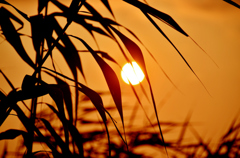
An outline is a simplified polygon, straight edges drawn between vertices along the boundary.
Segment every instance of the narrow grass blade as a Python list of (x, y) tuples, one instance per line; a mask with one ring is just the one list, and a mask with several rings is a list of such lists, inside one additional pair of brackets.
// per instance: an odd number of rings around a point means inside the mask
[(16, 89), (15, 88), (12, 83), (2, 71), (1, 69), (0, 72), (3, 76), (9, 85), (12, 89)]
[(12, 7), (23, 17), (28, 21), (29, 21), (29, 19), (28, 15), (24, 13), (11, 4), (4, 0), (1, 0), (0, 3), (2, 3), (8, 5)]
[(146, 12), (143, 12), (145, 16), (150, 20), (148, 21), (152, 21), (151, 22), (156, 28), (168, 41), (174, 48), (178, 53), (184, 61), (185, 63), (191, 71), (196, 77), (199, 81), (208, 94), (211, 96), (211, 95), (204, 84), (203, 83), (197, 75), (190, 65), (181, 53), (177, 48), (166, 35), (161, 29), (154, 21)]
[[(112, 26), (111, 28), (120, 38), (124, 44), (135, 61), (139, 64), (142, 69), (144, 73), (150, 89), (151, 98), (153, 103), (154, 108), (157, 120), (160, 133), (163, 142), (164, 144), (164, 140), (158, 117), (158, 115), (155, 101), (152, 89), (148, 75), (144, 60), (143, 55), (140, 48), (132, 41), (120, 32), (114, 28)], [(165, 145), (165, 149), (168, 156), (167, 150)]]
[(115, 73), (109, 65), (100, 57), (97, 54), (85, 41), (78, 37), (71, 35), (70, 36), (75, 38), (81, 41), (84, 45), (90, 52), (100, 67), (103, 73), (113, 98), (116, 105), (122, 121), (123, 122), (122, 102), (121, 97), (121, 91), (118, 79)]
[[(80, 157), (84, 157), (83, 154), (84, 153), (83, 146), (83, 140), (82, 136), (77, 129), (76, 126), (75, 126), (70, 122), (68, 120), (67, 124), (69, 131), (72, 136), (72, 138), (76, 145), (79, 151), (79, 155)], [(56, 114), (61, 121), (62, 121), (62, 118), (58, 111), (51, 105), (49, 104), (47, 104), (50, 109)]]
[[(107, 110), (103, 109), (109, 116), (113, 122), (115, 127), (116, 127), (116, 131), (117, 130), (119, 135), (123, 141), (126, 145), (127, 147), (127, 144), (123, 138), (122, 135), (119, 130), (115, 123), (115, 121), (111, 116)], [(45, 69), (54, 73), (62, 77), (74, 82), (74, 80), (64, 75), (52, 70), (45, 67), (42, 68)], [(79, 86), (85, 86), (83, 84), (79, 83)], [(55, 109), (56, 113), (59, 113), (56, 111)], [(52, 106), (51, 110), (53, 108)], [(50, 106), (49, 104), (48, 106)], [(94, 99), (95, 101), (95, 98)]]
[(72, 0), (72, 1), (69, 7), (68, 8), (68, 12), (69, 10), (68, 14), (69, 12), (67, 19), (68, 22), (73, 20), (76, 15), (78, 14), (79, 8), (79, 4), (80, 2), (85, 3), (85, 0)]
[(12, 109), (9, 103), (8, 103), (9, 101), (6, 96), (1, 90), (0, 93), (0, 127), (9, 115)]
[(5, 8), (3, 7), (0, 8), (4, 10), (4, 16), (9, 18), (10, 19), (14, 20), (16, 22), (21, 25), (18, 29), (15, 29), (18, 31), (22, 29), (24, 24), (22, 20), (21, 20), (12, 13)]
[(116, 64), (119, 64), (116, 62), (117, 61), (113, 59), (108, 53), (101, 51), (95, 51), (96, 53), (101, 54), (102, 58), (104, 58)]
[(63, 155), (67, 156), (71, 156), (72, 154), (68, 146), (68, 142), (65, 143), (59, 135), (47, 120), (43, 118), (40, 118), (40, 119), (44, 124), (46, 128), (50, 133), (53, 138), (54, 138), (56, 145), (59, 145), (60, 149), (61, 148)]
[[(63, 42), (64, 46), (58, 43), (55, 43), (56, 46), (63, 56), (67, 63), (74, 77), (75, 81), (75, 86), (77, 86), (78, 75), (77, 72), (77, 68), (79, 69), (84, 79), (85, 79), (85, 76), (83, 71), (81, 62), (80, 57), (77, 50), (75, 46), (66, 34), (61, 34), (65, 31), (61, 27), (57, 21), (54, 17), (49, 17), (48, 22), (52, 27), (53, 28), (49, 30), (55, 30), (59, 38), (61, 35), (61, 41)], [(76, 109), (75, 114), (77, 117), (78, 107), (78, 91), (76, 88), (75, 93), (75, 103)]]
[(7, 130), (3, 132), (0, 133), (0, 140), (9, 139), (14, 139), (19, 136), (22, 135), (24, 139), (26, 136), (27, 138), (27, 132), (20, 130), (12, 129), (8, 129), (10, 130)]
[[(135, 97), (136, 97), (138, 102), (142, 109), (144, 113), (144, 114), (146, 117), (148, 121), (154, 130), (154, 126), (152, 122), (148, 116), (143, 106), (141, 101), (140, 100), (139, 96), (138, 96), (136, 91), (133, 86), (134, 85), (130, 85), (134, 93)], [(144, 94), (144, 95), (148, 96), (145, 94)], [(147, 99), (148, 99), (148, 98), (147, 97)]]
[[(60, 155), (56, 149), (48, 142), (38, 129), (35, 125), (30, 124), (30, 120), (16, 103), (17, 101), (17, 97), (15, 96), (19, 95), (15, 92), (17, 91), (11, 91), (8, 95), (6, 104), (7, 104), (15, 111), (17, 115), (16, 115), (22, 123), (27, 130), (26, 134), (21, 132), (21, 131), (19, 132), (11, 131), (3, 134), (5, 139), (6, 138), (9, 137), (11, 139), (19, 135), (20, 134), (22, 134), (25, 142), (26, 144), (24, 145), (28, 146), (29, 139), (28, 132), (34, 130), (38, 135), (48, 146), (52, 151), (53, 155), (58, 156)], [(2, 100), (1, 103), (3, 103)], [(8, 136), (9, 135), (11, 136)]]
[(60, 88), (63, 95), (63, 98), (65, 103), (69, 118), (70, 122), (73, 122), (73, 106), (71, 92), (69, 86), (66, 82), (62, 80), (58, 77), (51, 74), (51, 73), (45, 72), (49, 75), (55, 78), (55, 79), (57, 83), (59, 88)]
[(191, 117), (191, 114), (193, 113), (189, 113), (186, 118), (183, 124), (183, 126), (181, 131), (177, 142), (175, 143), (179, 146), (177, 147), (180, 147), (185, 134), (187, 129), (189, 125), (189, 121)]
[(132, 31), (124, 27), (127, 31), (135, 37), (144, 47), (152, 58), (157, 64), (161, 70), (167, 78), (176, 89), (180, 91), (179, 89), (170, 78), (159, 63), (153, 55), (142, 42)]
[(108, 0), (101, 0), (102, 2), (108, 10), (112, 15), (114, 18), (114, 15), (110, 6)]
[(118, 111), (120, 115), (123, 126), (124, 134), (125, 132), (124, 121), (123, 117), (122, 104), (121, 91), (119, 82), (117, 77), (115, 73), (109, 65), (100, 57), (94, 51), (85, 41), (80, 38), (79, 38), (75, 36), (71, 36), (75, 38), (76, 38), (81, 41), (84, 45), (90, 52), (100, 67), (102, 71), (109, 88), (110, 92), (112, 96)]
[(150, 6), (139, 1), (125, 0), (124, 1), (136, 7), (137, 8), (138, 8), (142, 11), (146, 13), (148, 13), (152, 15), (165, 23), (174, 29), (186, 36), (188, 36), (188, 34), (174, 21), (172, 17), (154, 8), (153, 8)]
[(217, 67), (219, 68), (218, 64), (214, 61), (212, 57), (200, 46), (191, 36), (189, 36), (192, 41), (206, 54), (211, 61), (212, 59), (212, 61), (216, 66)]
[[(50, 149), (51, 150), (54, 157), (61, 157), (61, 155), (56, 149), (49, 141), (48, 139), (43, 136), (43, 135), (35, 125), (30, 125), (30, 120), (21, 109), (17, 104), (11, 104), (12, 107), (15, 112), (16, 112), (19, 119), (27, 130), (27, 131), (31, 131), (33, 129), (41, 140), (46, 143), (46, 144)], [(9, 94), (14, 96), (16, 94), (13, 94), (16, 92), (13, 92), (13, 93)], [(26, 137), (26, 141), (28, 142), (28, 137)], [(12, 97), (11, 95), (10, 98)]]
[(240, 5), (235, 2), (231, 0), (222, 0), (224, 1), (240, 9)]
[[(56, 45), (59, 50), (63, 56), (67, 63), (73, 74), (74, 78), (77, 78), (76, 68), (78, 68), (84, 77), (84, 75), (81, 62), (80, 57), (77, 50), (75, 46), (65, 33), (62, 36), (63, 30), (57, 21), (54, 17), (48, 17), (47, 22), (52, 28), (48, 28), (51, 30), (55, 30), (57, 34), (60, 38), (61, 35), (61, 41), (63, 42), (64, 46), (63, 46), (58, 43), (56, 43)], [(54, 40), (53, 38), (52, 40)]]
[(79, 87), (78, 86), (78, 90), (85, 94), (87, 96), (88, 96), (91, 101), (96, 108), (100, 115), (102, 119), (107, 133), (109, 149), (109, 156), (111, 156), (110, 139), (109, 132), (107, 126), (107, 119), (105, 114), (105, 110), (103, 106), (103, 102), (101, 97), (100, 97), (98, 93), (97, 93), (91, 89), (87, 87), (82, 84), (80, 84), (81, 88)]
[[(71, 20), (68, 20), (67, 24), (65, 25), (60, 34), (56, 40), (53, 40), (53, 45), (51, 42), (51, 45), (46, 55), (44, 56), (42, 61), (39, 65), (35, 70), (33, 74), (32, 75), (32, 76), (36, 76), (36, 74), (40, 73), (41, 69), (42, 66), (49, 56), (50, 54), (51, 56), (52, 50), (53, 50), (55, 46), (59, 41), (65, 33), (65, 32), (72, 22)], [(78, 6), (78, 10), (81, 8), (83, 3), (82, 3)], [(83, 1), (84, 3), (84, 0)], [(77, 94), (77, 91), (76, 92)]]
[(33, 68), (35, 68), (35, 65), (31, 59), (26, 52), (22, 44), (22, 42), (17, 31), (7, 15), (8, 15), (8, 11), (4, 8), (0, 8), (0, 25), (3, 33), (7, 41), (11, 44), (18, 54), (27, 64)]
[(144, 74), (146, 74), (146, 68), (143, 55), (139, 47), (131, 40), (116, 29), (113, 27), (110, 28), (117, 34), (124, 44), (128, 51), (136, 62), (138, 63), (143, 70)]
[(113, 35), (109, 28), (110, 25), (109, 20), (107, 20), (101, 16), (102, 15), (98, 13), (96, 9), (89, 4), (90, 3), (85, 2), (84, 5), (90, 12), (97, 21), (98, 22), (102, 25), (107, 32), (109, 34), (110, 34), (111, 37), (113, 37)]
[[(8, 116), (10, 113), (12, 109), (10, 105), (5, 102), (9, 102), (6, 100), (5, 101), (6, 97), (5, 95), (0, 89), (0, 127), (2, 124)], [(13, 85), (12, 83), (4, 73), (0, 70), (0, 74), (1, 72), (3, 76), (8, 83), (12, 89), (13, 90), (15, 91), (16, 89)], [(28, 106), (22, 101), (23, 105), (29, 110)]]
[(68, 145), (69, 141), (69, 136), (67, 123), (65, 113), (63, 101), (63, 93), (61, 89), (62, 86), (56, 85), (44, 85), (48, 91), (49, 94), (56, 104), (59, 111), (59, 115), (61, 116), (62, 120), (63, 127), (65, 136), (65, 140)]

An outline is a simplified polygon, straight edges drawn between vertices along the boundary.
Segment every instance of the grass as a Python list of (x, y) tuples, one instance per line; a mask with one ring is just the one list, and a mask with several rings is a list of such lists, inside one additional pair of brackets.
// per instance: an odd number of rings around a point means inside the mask
[[(2, 157), (14, 156), (35, 157), (154, 157), (154, 155), (138, 152), (138, 148), (149, 147), (167, 157), (176, 157), (180, 155), (186, 157), (239, 157), (239, 140), (238, 135), (239, 125), (235, 121), (225, 135), (215, 151), (210, 151), (209, 142), (204, 142), (187, 117), (186, 122), (164, 122), (160, 123), (151, 82), (147, 70), (144, 56), (140, 47), (132, 38), (141, 43), (137, 36), (130, 30), (120, 24), (116, 21), (111, 7), (107, 0), (100, 1), (113, 18), (106, 18), (90, 3), (84, 0), (74, 0), (67, 6), (56, 0), (48, 0), (38, 1), (38, 14), (30, 17), (5, 0), (0, 0), (3, 5), (0, 9), (0, 15), (1, 37), (13, 47), (17, 55), (33, 70), (32, 75), (25, 75), (21, 85), (16, 88), (1, 69), (0, 72), (12, 90), (8, 92), (0, 91), (0, 126), (4, 123), (8, 117), (16, 117), (24, 127), (20, 129), (14, 129), (10, 126), (5, 131), (0, 133), (0, 140), (4, 141), (21, 137), (22, 143), (14, 153), (9, 152), (7, 144), (2, 148)], [(141, 89), (145, 95), (150, 94), (151, 101), (155, 114), (156, 122), (151, 121), (143, 109), (150, 125), (146, 130), (132, 130), (136, 129), (124, 119), (121, 87), (116, 73), (109, 63), (110, 62), (119, 67), (118, 61), (112, 58), (112, 52), (104, 52), (89, 44), (83, 36), (68, 34), (67, 31), (73, 22), (87, 30), (97, 45), (95, 33), (115, 42), (126, 61), (135, 60), (141, 67), (146, 77), (148, 90), (141, 84)], [(164, 13), (145, 3), (139, 1), (126, 0), (122, 2), (139, 9), (149, 21), (174, 48), (189, 69), (206, 89), (207, 89), (182, 54), (151, 17), (154, 17), (168, 25), (173, 29), (187, 37), (189, 36), (170, 15)], [(109, 107), (104, 105), (103, 94), (87, 86), (86, 81), (87, 79), (83, 70), (82, 58), (73, 39), (82, 45), (83, 52), (91, 55), (102, 73), (109, 89), (107, 93), (112, 97), (114, 105)], [(54, 49), (62, 55), (72, 75), (67, 75), (59, 70), (53, 57)], [(31, 44), (35, 52), (34, 61), (26, 50), (20, 37), (24, 35), (31, 39)], [(171, 131), (178, 127), (182, 128), (178, 139), (171, 141), (164, 140), (164, 134)], [(190, 131), (195, 137), (197, 143), (186, 144), (183, 139), (186, 131)], [(20, 34), (20, 30), (24, 27), (24, 22), (17, 17), (23, 18), (31, 27), (31, 35)], [(49, 13), (48, 7), (49, 3), (55, 5), (60, 11)], [(131, 88), (134, 93), (139, 105), (143, 107), (136, 89), (131, 84)], [(121, 118), (118, 122), (112, 115), (115, 110)], [(19, 14), (15, 15), (4, 6), (12, 7)], [(43, 78), (44, 74), (53, 79), (53, 84)], [(64, 26), (60, 25), (59, 17), (66, 19)], [(50, 97), (51, 103), (42, 101), (42, 97)], [(43, 64), (49, 59), (52, 65), (47, 67)], [(119, 28), (123, 29), (128, 32), (129, 36), (122, 33)], [(168, 80), (173, 83), (165, 71), (161, 68)], [(83, 103), (92, 104), (85, 108)], [(98, 22), (99, 27), (90, 23)], [(133, 113), (130, 118), (134, 118), (136, 114)], [(155, 132), (148, 129), (159, 129)], [(84, 81), (78, 80), (80, 75)], [(16, 28), (15, 23), (22, 27)], [(155, 58), (149, 51), (151, 58)], [(52, 34), (56, 32), (57, 38)], [(28, 105), (25, 100), (30, 100)]]

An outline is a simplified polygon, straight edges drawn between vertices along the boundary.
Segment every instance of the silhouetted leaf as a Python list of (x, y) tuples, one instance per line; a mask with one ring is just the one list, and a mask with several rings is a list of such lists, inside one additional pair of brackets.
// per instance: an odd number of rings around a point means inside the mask
[(21, 85), (22, 90), (27, 90), (25, 91), (29, 90), (32, 90), (35, 86), (36, 82), (37, 84), (37, 79), (36, 78), (29, 75), (25, 75), (24, 80), (23, 78), (22, 87)]
[(36, 86), (34, 87), (30, 90), (28, 90), (24, 91), (20, 90), (15, 93), (17, 93), (16, 98), (17, 101), (21, 101), (29, 99), (35, 98), (46, 95), (47, 93), (48, 95), (48, 90), (45, 86), (39, 85), (41, 86)]
[(54, 77), (58, 85), (58, 88), (61, 89), (62, 95), (63, 93), (63, 98), (65, 103), (69, 118), (70, 122), (73, 122), (73, 110), (72, 108), (73, 106), (71, 92), (69, 86), (66, 82), (62, 80), (58, 77), (53, 75), (52, 74), (47, 72), (47, 74), (48, 74), (53, 77)]
[[(80, 156), (83, 157), (83, 139), (77, 128), (72, 124), (72, 122), (67, 121), (67, 125), (70, 133), (72, 135), (72, 139), (75, 143), (79, 151)], [(56, 114), (61, 121), (63, 121), (62, 118), (62, 117), (59, 113), (52, 105), (48, 104), (47, 104), (50, 109)]]
[(0, 92), (0, 127), (2, 124), (6, 119), (9, 115), (11, 110), (11, 108), (9, 104), (8, 103), (6, 95), (1, 91)]
[(49, 0), (38, 0), (38, 13), (39, 15), (41, 11), (45, 8), (46, 8)]
[[(115, 121), (108, 112), (107, 110), (103, 109), (109, 116), (113, 122), (115, 127), (116, 127), (116, 131), (117, 130), (119, 135), (123, 141), (126, 145), (127, 147), (127, 144), (123, 138), (118, 128), (115, 123)], [(43, 67), (43, 68), (59, 75), (60, 76), (61, 76), (69, 80), (74, 82), (74, 80), (64, 75), (52, 70), (45, 67)], [(85, 89), (84, 92), (85, 90), (87, 94), (90, 94), (89, 90), (90, 91), (92, 91), (91, 93), (97, 93), (93, 91), (92, 90), (80, 83), (78, 83), (79, 85), (84, 87), (88, 89), (87, 92)], [(90, 100), (95, 102), (98, 103), (99, 101), (99, 98), (97, 97), (98, 99), (94, 98), (91, 97)], [(51, 105), (47, 104), (55, 113), (59, 115), (58, 113)], [(97, 106), (97, 107), (101, 109), (101, 104)], [(108, 132), (107, 128), (106, 131)], [(96, 94), (94, 94), (95, 97)], [(109, 141), (111, 140), (109, 139), (108, 139)], [(107, 127), (106, 125), (105, 127)], [(94, 100), (91, 100), (92, 99)], [(60, 119), (60, 116), (59, 117)]]
[(29, 65), (33, 68), (35, 67), (35, 66), (33, 62), (26, 52), (23, 46), (20, 38), (18, 33), (10, 20), (6, 15), (8, 15), (8, 11), (5, 8), (1, 7), (0, 10), (0, 25), (3, 33), (6, 39), (13, 47), (22, 59)]
[(131, 40), (116, 29), (113, 27), (110, 28), (119, 36), (119, 37), (122, 41), (129, 52), (133, 58), (140, 66), (143, 71), (143, 72), (146, 76), (147, 74), (146, 68), (143, 55), (141, 49)]
[(0, 140), (9, 139), (14, 139), (20, 135), (21, 135), (25, 138), (27, 136), (27, 132), (20, 130), (12, 129), (10, 129), (5, 131), (1, 133), (0, 134)]
[(104, 109), (102, 100), (98, 93), (97, 93), (91, 89), (82, 84), (79, 83), (81, 87), (78, 87), (78, 90), (85, 94), (87, 96), (88, 96), (91, 101), (98, 111), (104, 122), (105, 124), (107, 120), (106, 118), (105, 111)]
[(24, 13), (11, 4), (4, 0), (1, 0), (0, 3), (6, 4), (11, 6), (12, 7), (21, 15), (23, 16), (21, 17), (23, 17), (27, 20), (29, 21), (29, 19), (28, 15)]
[[(127, 31), (131, 34), (142, 44), (149, 54), (158, 65), (161, 70), (167, 78), (172, 84), (176, 89), (180, 91), (177, 86), (176, 86), (167, 74), (161, 66), (157, 61), (155, 57), (153, 55), (146, 47), (138, 37), (130, 30), (124, 27)], [(148, 96), (146, 95), (145, 95), (146, 97)]]
[(47, 129), (51, 134), (51, 135), (54, 139), (55, 140), (57, 145), (59, 145), (60, 149), (61, 148), (63, 155), (67, 156), (71, 156), (72, 155), (68, 146), (68, 143), (65, 143), (59, 135), (51, 125), (46, 119), (41, 118), (40, 120), (43, 122)]
[[(49, 148), (50, 148), (51, 152), (52, 153), (54, 157), (61, 157), (61, 155), (56, 149), (49, 141), (49, 140), (44, 137), (43, 135), (35, 125), (30, 124), (30, 120), (25, 114), (20, 107), (15, 104), (13, 104), (11, 105), (13, 109), (17, 114), (17, 116), (27, 130), (28, 131), (34, 130), (38, 136), (42, 141), (43, 143), (44, 141)], [(13, 96), (10, 96), (10, 98), (14, 98), (14, 96), (15, 94), (16, 96), (16, 94), (13, 90), (11, 94), (8, 95), (13, 95)], [(25, 138), (28, 139), (28, 136)]]
[(240, 9), (240, 5), (235, 2), (231, 0), (222, 0), (224, 1)]
[(101, 51), (94, 51), (97, 53), (101, 54), (102, 57), (117, 64), (118, 64), (108, 53)]
[(177, 48), (166, 35), (161, 29), (152, 19), (147, 13), (143, 12), (145, 15), (152, 23), (158, 30), (168, 41), (174, 48), (178, 53), (184, 61), (185, 63), (192, 72), (197, 78), (207, 92), (210, 96), (211, 96), (211, 95), (203, 83), (197, 75), (190, 65), (181, 53)]
[[(85, 15), (75, 14), (72, 18), (72, 20), (85, 28), (91, 35), (94, 39), (95, 40), (96, 40), (94, 36), (93, 31), (94, 31), (105, 36), (111, 37), (104, 31), (104, 30), (98, 27), (96, 27), (91, 24), (85, 21), (88, 20), (99, 22), (100, 19), (99, 18), (87, 15)], [(63, 13), (56, 13), (50, 14), (53, 16), (62, 16), (67, 18), (69, 15), (69, 8), (61, 3), (57, 1), (52, 1), (59, 9), (63, 11)], [(110, 24), (119, 25), (119, 24), (107, 18), (103, 18), (105, 22)], [(109, 32), (109, 29), (105, 27), (105, 30), (106, 28)], [(81, 4), (83, 4), (82, 2)]]
[(72, 0), (72, 1), (68, 9), (70, 14), (68, 14), (67, 21), (72, 21), (74, 17), (75, 17), (79, 10), (79, 4), (80, 2), (84, 3), (86, 1), (84, 0)]
[(59, 50), (68, 64), (68, 65), (72, 72), (75, 79), (77, 78), (76, 68), (78, 68), (84, 77), (84, 74), (82, 68), (80, 57), (77, 50), (75, 46), (65, 33), (62, 36), (63, 30), (54, 17), (48, 17), (47, 22), (52, 28), (48, 28), (54, 30), (55, 30), (58, 36), (61, 36), (61, 41), (63, 42), (64, 46), (63, 46), (58, 43), (56, 45)]
[(82, 86), (77, 88), (79, 89), (77, 90), (79, 90), (89, 97), (91, 101), (96, 108), (100, 115), (104, 123), (108, 138), (109, 148), (109, 156), (111, 156), (110, 142), (110, 138), (107, 126), (107, 121), (106, 117), (105, 112), (106, 111), (103, 106), (103, 102), (101, 98), (98, 93), (97, 93), (91, 89), (87, 87), (82, 84), (78, 83)]
[(181, 131), (177, 142), (175, 143), (179, 146), (180, 146), (186, 132), (187, 128), (189, 124), (189, 119), (190, 121), (191, 115), (193, 113), (189, 113), (186, 118)]
[(108, 10), (112, 15), (114, 18), (114, 15), (110, 6), (108, 0), (101, 0), (102, 2)]
[[(69, 38), (64, 32), (64, 31), (67, 26), (67, 24), (63, 30), (54, 17), (50, 16), (49, 16), (46, 23), (51, 24), (52, 30), (55, 30), (58, 35), (58, 40), (61, 36), (61, 40), (64, 45), (63, 47), (60, 43), (56, 43), (57, 41), (54, 43), (55, 45), (61, 53), (66, 61), (74, 77), (75, 81), (75, 86), (77, 86), (78, 75), (77, 74), (77, 68), (79, 69), (83, 77), (85, 78), (82, 67), (80, 57), (77, 50), (76, 50), (75, 46)], [(78, 109), (78, 91), (76, 88), (75, 93), (75, 104), (76, 108), (75, 115), (77, 115)], [(52, 40), (53, 42), (53, 39)]]
[(93, 16), (93, 18), (97, 20), (97, 22), (99, 22), (104, 28), (108, 33), (109, 34), (110, 34), (112, 38), (113, 36), (113, 35), (109, 28), (110, 25), (109, 20), (110, 19), (106, 20), (108, 19), (102, 17), (101, 14), (98, 13), (96, 9), (89, 4), (90, 3), (85, 2), (84, 5), (91, 13)]
[(184, 31), (183, 30), (172, 18), (172, 17), (160, 11), (155, 9), (148, 5), (136, 0), (135, 1), (129, 0), (123, 0), (126, 2), (136, 7), (142, 11), (142, 12), (153, 15), (155, 17), (167, 24), (173, 28), (186, 36), (188, 36), (188, 34)]
[(42, 58), (41, 49), (44, 41), (44, 37), (46, 30), (45, 32), (45, 28), (43, 16), (42, 14), (39, 14), (35, 16), (31, 16), (30, 19), (31, 26), (32, 38), (33, 45), (36, 52), (36, 64), (39, 64), (41, 62)]
[[(151, 83), (150, 85), (150, 80), (148, 76), (147, 69), (146, 69), (144, 60), (143, 55), (140, 48), (131, 40), (124, 35), (113, 27), (110, 28), (120, 37), (120, 38), (124, 44), (135, 61), (139, 64), (143, 71), (143, 73), (144, 73), (150, 89), (150, 92), (154, 109), (157, 120), (160, 133), (163, 142), (164, 144), (164, 140), (158, 116), (156, 105), (153, 93)], [(165, 149), (168, 156), (167, 150), (165, 145)]]
[(85, 41), (78, 37), (71, 35), (69, 35), (81, 41), (84, 45), (90, 52), (100, 67), (103, 73), (107, 83), (112, 96), (116, 105), (121, 118), (123, 123), (122, 103), (121, 96), (121, 91), (118, 79), (115, 73), (109, 65), (100, 57), (97, 54)]
[(2, 71), (1, 69), (0, 72), (8, 83), (11, 88), (14, 89), (15, 89), (15, 88), (12, 83)]

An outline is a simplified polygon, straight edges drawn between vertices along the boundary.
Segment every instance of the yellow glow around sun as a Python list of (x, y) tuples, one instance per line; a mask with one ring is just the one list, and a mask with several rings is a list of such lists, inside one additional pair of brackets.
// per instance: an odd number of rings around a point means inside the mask
[(127, 83), (128, 84), (129, 84), (129, 80), (130, 81), (132, 85), (136, 85), (140, 83), (142, 80), (143, 82), (143, 80), (145, 76), (143, 72), (139, 66), (136, 62), (132, 62), (132, 66), (130, 63), (126, 63), (123, 67), (121, 73), (121, 74), (123, 81)]

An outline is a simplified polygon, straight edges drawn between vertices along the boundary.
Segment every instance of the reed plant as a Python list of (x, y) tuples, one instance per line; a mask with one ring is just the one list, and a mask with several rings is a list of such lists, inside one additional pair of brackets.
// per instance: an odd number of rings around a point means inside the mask
[[(232, 156), (239, 157), (239, 139), (234, 137), (239, 129), (239, 124), (233, 124), (231, 128), (223, 137), (223, 141), (216, 151), (210, 151), (208, 144), (203, 141), (189, 121), (183, 122), (160, 122), (158, 117), (157, 108), (152, 87), (147, 70), (144, 56), (141, 49), (144, 45), (133, 31), (118, 23), (111, 6), (112, 1), (101, 0), (101, 2), (112, 18), (104, 17), (89, 0), (72, 0), (67, 6), (59, 0), (38, 0), (37, 10), (38, 14), (30, 16), (5, 0), (0, 0), (1, 5), (0, 12), (0, 18), (1, 38), (14, 48), (15, 52), (32, 70), (32, 74), (26, 74), (22, 80), (22, 84), (15, 87), (4, 71), (0, 70), (2, 76), (11, 89), (8, 93), (0, 88), (0, 127), (10, 117), (16, 117), (24, 127), (15, 130), (9, 125), (7, 129), (0, 133), (0, 141), (20, 138), (22, 143), (14, 153), (10, 153), (7, 147), (7, 142), (1, 149), (2, 157), (15, 156), (31, 158), (36, 157), (155, 157), (141, 152), (136, 152), (136, 149), (145, 145), (160, 151), (167, 157), (177, 157), (181, 155), (187, 157), (201, 157), (203, 153), (208, 157), (221, 157)], [(157, 127), (158, 131), (153, 132), (146, 130), (142, 131), (126, 130), (131, 125), (126, 125), (123, 114), (123, 106), (121, 89), (118, 76), (111, 65), (120, 66), (117, 60), (112, 57), (114, 52), (103, 52), (98, 46), (97, 34), (114, 42), (124, 57), (126, 61), (136, 61), (144, 72), (148, 86), (147, 93), (141, 84), (142, 90), (146, 96), (149, 92), (157, 123), (153, 123), (146, 115), (151, 126), (145, 128), (149, 129)], [(123, 0), (122, 2), (138, 9), (159, 32), (174, 48), (182, 60), (203, 86), (207, 90), (202, 82), (185, 58), (156, 22), (156, 19), (161, 21), (184, 36), (189, 36), (170, 15), (162, 12), (147, 3), (136, 0)], [(104, 104), (103, 97), (106, 93), (99, 92), (86, 84), (86, 78), (81, 52), (90, 54), (102, 73), (108, 87), (106, 94), (112, 97), (114, 105), (109, 107)], [(170, 126), (170, 130), (177, 126), (182, 128), (181, 134), (178, 140), (171, 142), (165, 142), (162, 126)], [(67, 33), (72, 24), (83, 27), (89, 34), (96, 44), (89, 44), (84, 36)], [(54, 53), (60, 54), (71, 73), (69, 75), (60, 71), (54, 57)], [(182, 138), (187, 130), (191, 130), (197, 139), (197, 144), (182, 144)], [(34, 60), (32, 56), (33, 52), (27, 52), (22, 40), (23, 36), (31, 39), (30, 45), (34, 51)], [(114, 109), (120, 117), (121, 129), (120, 129), (111, 113)], [(134, 86), (130, 84), (139, 106), (143, 106)], [(31, 26), (31, 34), (20, 33), (26, 24)], [(99, 114), (100, 120), (86, 118), (94, 111)], [(50, 12), (48, 7), (51, 2), (59, 11)], [(84, 131), (82, 127), (88, 126), (103, 127), (91, 130)], [(159, 66), (168, 80), (174, 85), (167, 73)], [(48, 97), (51, 102), (43, 101), (42, 97)], [(15, 10), (16, 14), (10, 12), (9, 7)], [(78, 50), (76, 45), (81, 45), (82, 50)], [(92, 106), (84, 106), (84, 103), (91, 103)], [(154, 60), (154, 55), (147, 51)], [(115, 128), (109, 128), (111, 123)], [(48, 81), (45, 76), (52, 79)], [(61, 18), (65, 20), (63, 24)], [(92, 24), (97, 22), (97, 26)], [(49, 64), (45, 64), (48, 60)]]

